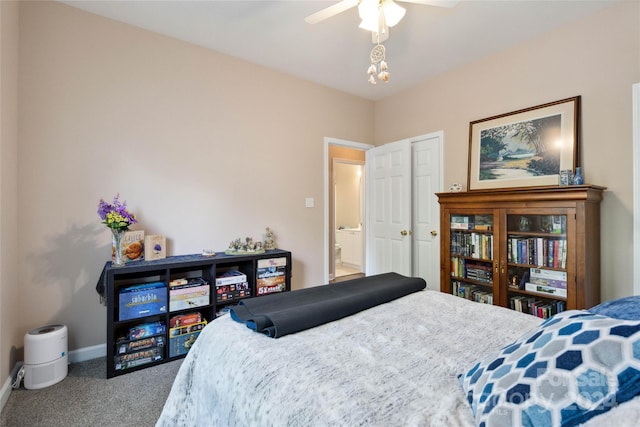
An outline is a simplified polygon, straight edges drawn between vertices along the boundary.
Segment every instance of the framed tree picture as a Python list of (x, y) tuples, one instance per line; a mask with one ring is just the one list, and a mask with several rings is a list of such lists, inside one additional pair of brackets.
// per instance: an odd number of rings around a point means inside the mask
[(578, 96), (471, 122), (469, 136), (468, 190), (475, 190), (535, 186), (559, 185), (560, 170), (574, 170), (577, 161), (579, 140), (580, 97)]

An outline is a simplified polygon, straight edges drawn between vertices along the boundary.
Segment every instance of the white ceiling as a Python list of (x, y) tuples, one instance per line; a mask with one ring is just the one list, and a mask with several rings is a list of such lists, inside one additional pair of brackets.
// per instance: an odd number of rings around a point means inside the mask
[(335, 3), (339, 0), (316, 1), (312, 0), (262, 1), (178, 0), (70, 0), (63, 3), (100, 15), (182, 40), (371, 100), (379, 100), (449, 70), (512, 46), (612, 5), (616, 0), (504, 0), (500, 1), (462, 0), (453, 9), (397, 2), (408, 10), (402, 21), (390, 30), (390, 38), (384, 42), (391, 80), (387, 83), (369, 84), (366, 72), (370, 64), (369, 53), (373, 46), (370, 33), (360, 29), (357, 7), (317, 24), (306, 24), (304, 17)]

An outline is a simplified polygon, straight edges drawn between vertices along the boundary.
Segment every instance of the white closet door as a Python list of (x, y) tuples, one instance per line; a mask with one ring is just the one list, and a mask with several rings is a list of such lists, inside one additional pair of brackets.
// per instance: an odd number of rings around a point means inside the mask
[(413, 262), (413, 276), (421, 277), (426, 280), (428, 288), (438, 290), (440, 286), (440, 241), (439, 204), (435, 193), (441, 191), (441, 154), (442, 132), (412, 139), (413, 189), (413, 212), (412, 216), (413, 222), (413, 246), (412, 250)]
[(366, 271), (367, 275), (394, 272), (408, 276), (412, 275), (411, 238), (411, 140), (403, 140), (367, 150), (366, 158), (369, 194), (367, 214), (369, 219), (367, 229), (368, 234)]

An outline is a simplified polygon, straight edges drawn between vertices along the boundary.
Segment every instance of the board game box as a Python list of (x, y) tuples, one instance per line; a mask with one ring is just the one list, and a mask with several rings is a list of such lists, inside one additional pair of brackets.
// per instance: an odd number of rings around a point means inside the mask
[(120, 321), (138, 318), (167, 312), (167, 289), (164, 282), (153, 282), (144, 284), (125, 287), (119, 290), (119, 319)]
[(161, 360), (164, 358), (163, 349), (158, 347), (154, 347), (128, 354), (119, 355), (114, 357), (115, 365), (115, 370), (122, 370), (142, 365)]
[(286, 257), (281, 257), (277, 258), (261, 259), (257, 260), (256, 283), (256, 293), (258, 296), (273, 293), (282, 292), (286, 290), (286, 271), (287, 261)]
[(198, 336), (207, 323), (208, 321), (204, 320), (201, 322), (190, 325), (173, 328), (170, 329), (169, 348), (169, 357), (173, 357), (183, 355), (187, 353), (195, 342)]

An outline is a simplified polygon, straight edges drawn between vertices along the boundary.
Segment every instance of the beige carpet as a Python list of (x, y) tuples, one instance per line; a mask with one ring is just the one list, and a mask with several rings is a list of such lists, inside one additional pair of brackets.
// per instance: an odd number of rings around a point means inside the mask
[(57, 384), (39, 390), (26, 390), (23, 385), (18, 389), (13, 390), (0, 416), (0, 427), (86, 427), (93, 426), (106, 427), (113, 426), (152, 427), (159, 416), (176, 374), (183, 359), (148, 368), (106, 380), (106, 357), (75, 364), (69, 365), (69, 372), (66, 378)]

